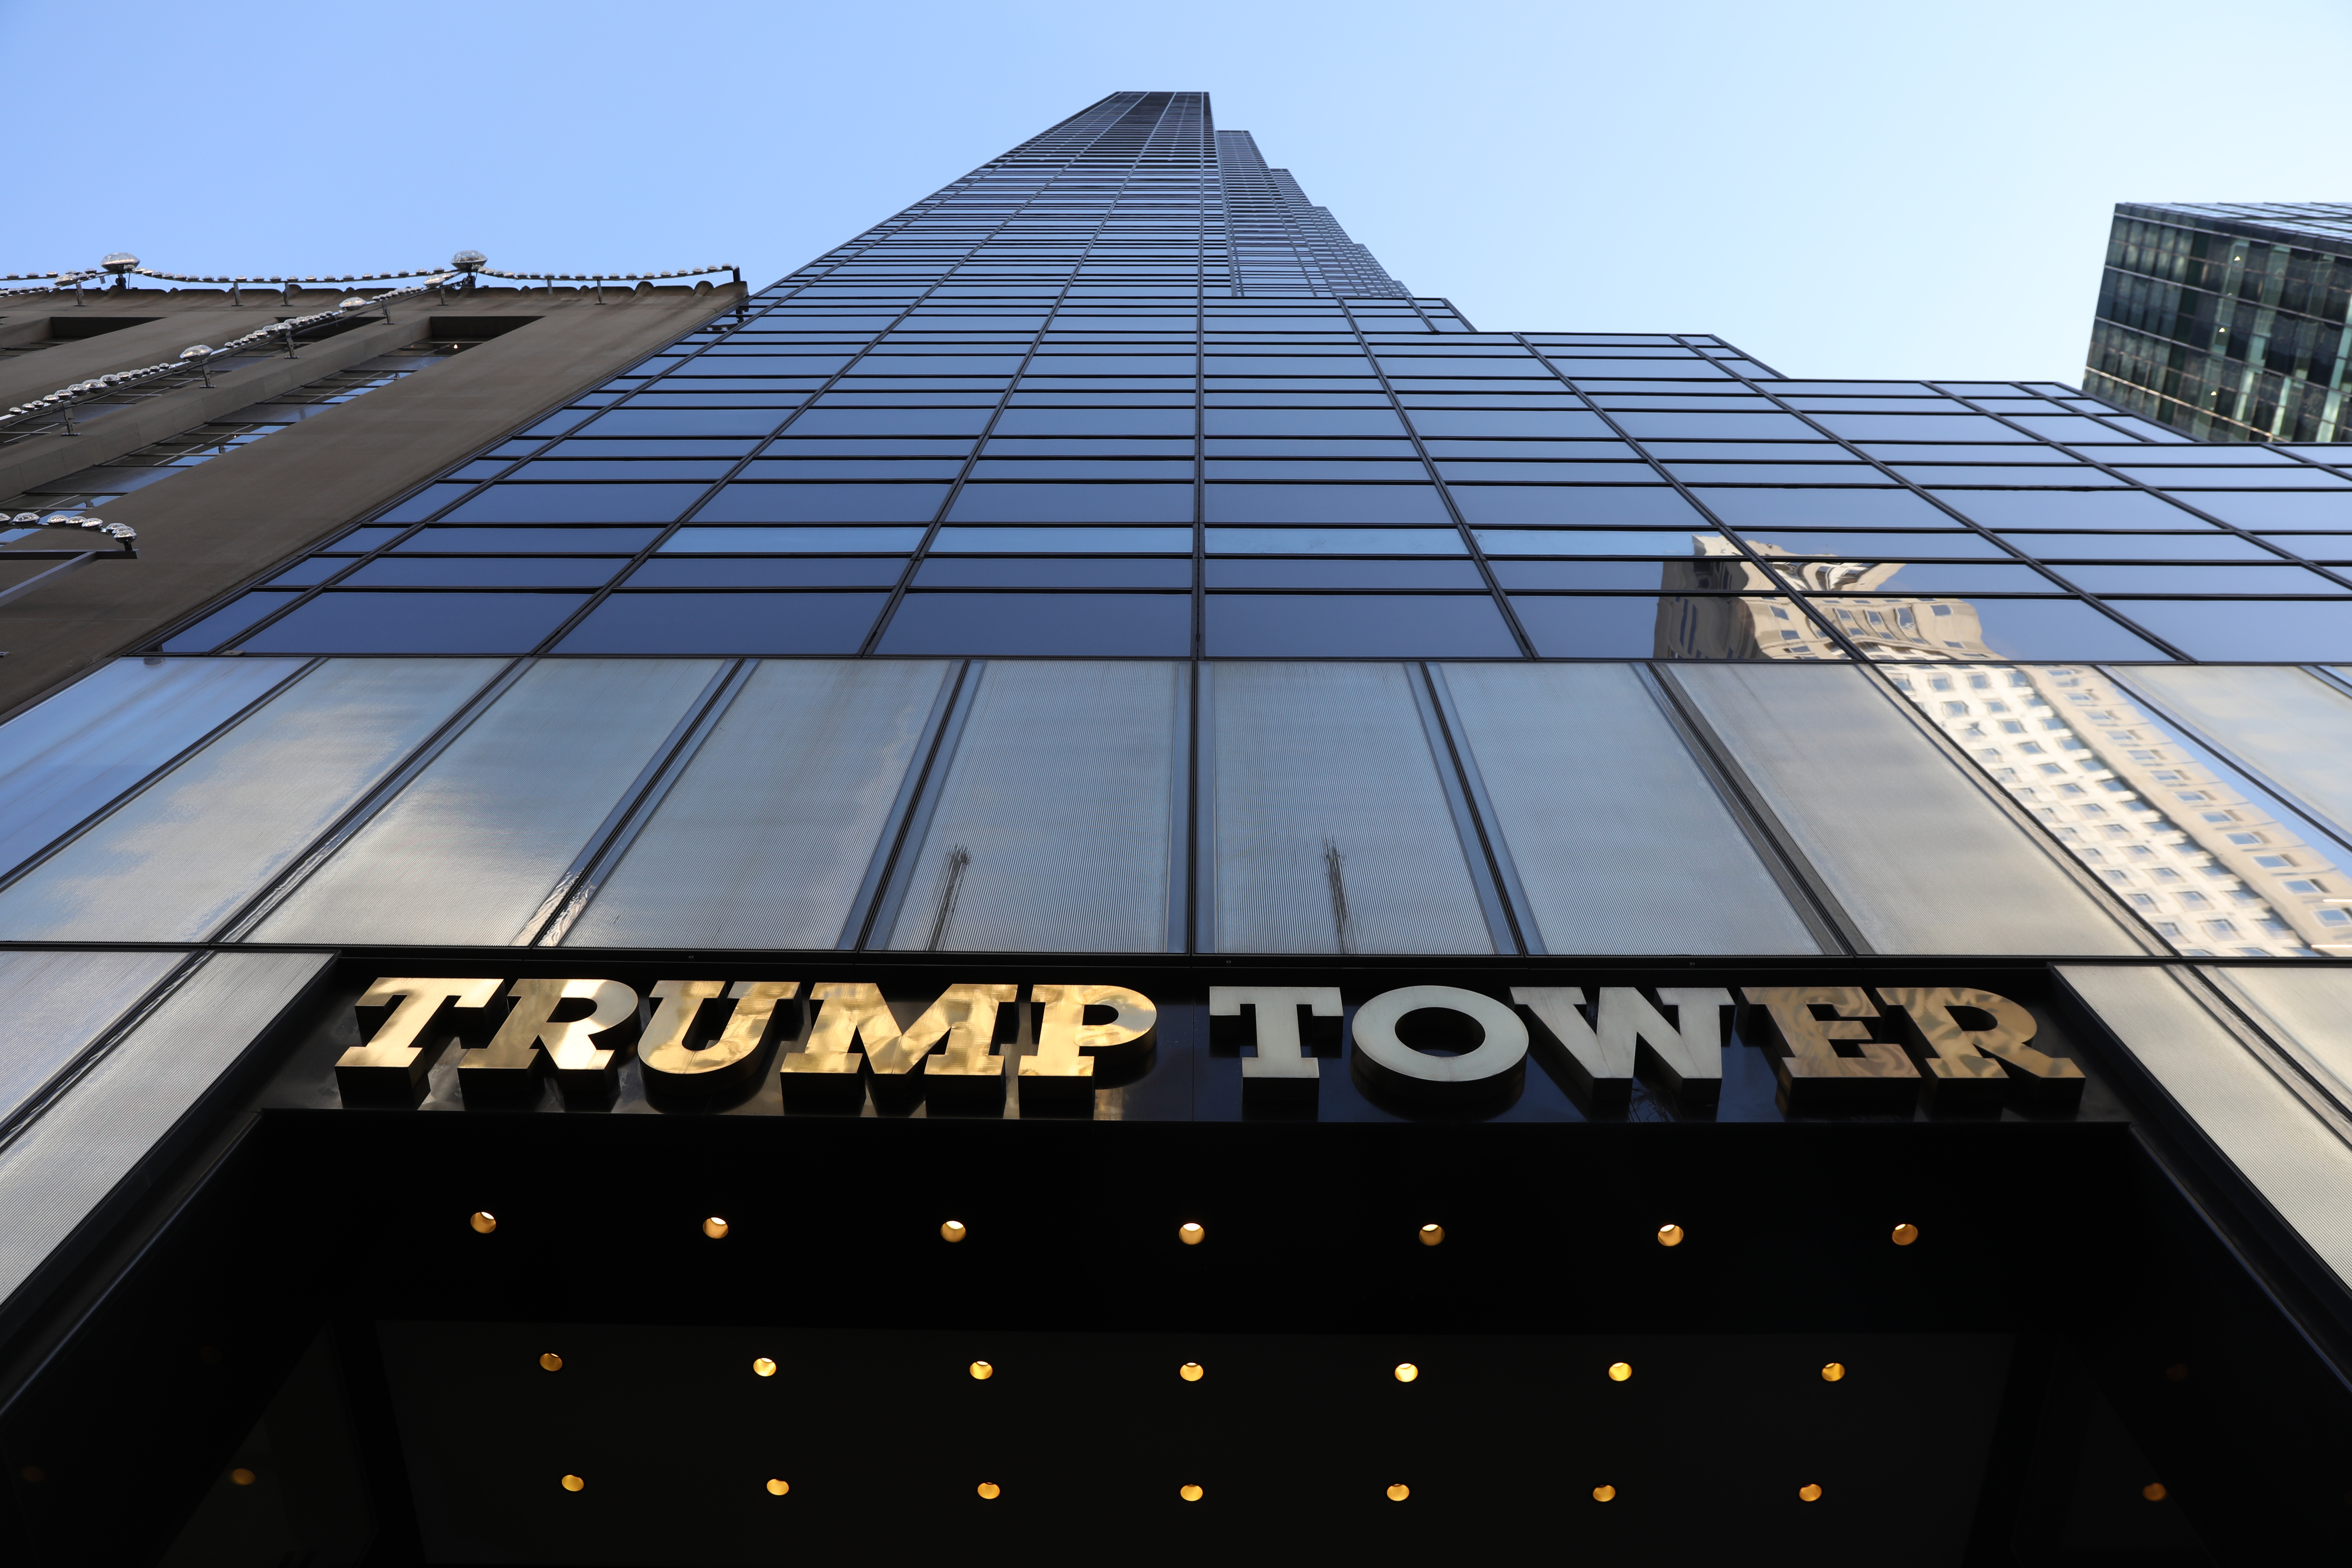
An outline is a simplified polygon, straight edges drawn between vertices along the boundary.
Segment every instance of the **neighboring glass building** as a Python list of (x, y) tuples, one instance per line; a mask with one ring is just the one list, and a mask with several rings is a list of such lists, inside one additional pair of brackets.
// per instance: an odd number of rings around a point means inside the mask
[(2200, 440), (2325, 444), (2352, 440), (2344, 403), (2346, 361), (2352, 356), (2347, 302), (2352, 302), (2352, 203), (2134, 204), (2117, 204), (2085, 372), (2085, 390)]
[(2335, 1549), (2352, 1458), (2352, 475), (2323, 436), (2218, 446), (2056, 384), (1797, 381), (1706, 335), (1486, 331), (1401, 284), (1195, 92), (1117, 92), (670, 343), (583, 364), (575, 395), (500, 397), (496, 343), (208, 463), (194, 487), (267, 452), (394, 455), (424, 387), (455, 384), (488, 411), (465, 459), (419, 464), (203, 605), (123, 625), (121, 653), (0, 722), (0, 1424), (11, 1563), (688, 1564), (945, 1557), (1402, 1563), (1561, 1553), (1602, 1563), (2273, 1563)]

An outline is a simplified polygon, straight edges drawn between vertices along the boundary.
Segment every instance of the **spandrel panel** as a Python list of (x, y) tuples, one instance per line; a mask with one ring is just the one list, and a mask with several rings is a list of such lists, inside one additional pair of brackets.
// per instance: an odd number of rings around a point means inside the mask
[(904, 875), (905, 894), (887, 945), (898, 950), (1150, 952), (1167, 949), (1174, 780), (1185, 759), (1180, 744), (1188, 670), (1180, 663), (1124, 662), (993, 663), (985, 666), (923, 841)]
[(787, 660), (759, 666), (563, 942), (569, 945), (748, 948), (831, 948), (836, 943), (950, 666), (938, 661)]
[(1496, 818), (1488, 828), (1500, 833), (1547, 952), (1600, 953), (1747, 953), (1817, 952), (1817, 943), (1631, 665), (1596, 663), (1541, 665), (1448, 665), (1444, 673)]
[(1224, 952), (1492, 952), (1493, 944), (1409, 681), (1418, 677), (1401, 664), (1230, 663), (1215, 667), (1213, 694), (1215, 946)]
[(719, 668), (717, 660), (547, 660), (531, 668), (256, 930), (256, 941), (290, 942), (507, 944), (516, 940), (568, 866)]
[(2304, 670), (2277, 667), (2172, 666), (2134, 668), (2129, 679), (2312, 808), (2326, 815), (2339, 830), (2352, 832), (2352, 699)]
[(1680, 665), (1671, 676), (1691, 694), (1730, 752), (1874, 950), (1888, 952), (2130, 953), (2143, 951), (2107, 911), (1923, 734), (1858, 669), (1790, 666)]
[(194, 941), (207, 936), (489, 680), (503, 665), (499, 659), (331, 659), (157, 782), (0, 895), (0, 937), (16, 940)]
[(0, 954), (0, 998), (5, 998), (8, 1026), (5, 1045), (0, 1045), (0, 1122), (14, 1115), (52, 1076), (171, 972), (184, 955), (176, 952), (15, 952)]
[(130, 659), (116, 660), (0, 727), (0, 871), (15, 867), (301, 668), (298, 659)]

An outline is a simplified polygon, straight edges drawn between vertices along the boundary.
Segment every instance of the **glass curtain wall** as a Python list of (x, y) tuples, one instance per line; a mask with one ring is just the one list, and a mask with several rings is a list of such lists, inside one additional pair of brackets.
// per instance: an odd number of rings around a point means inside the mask
[(2347, 304), (2352, 304), (2352, 205), (2335, 203), (2119, 204), (2110, 238), (2084, 384), (2095, 394), (2202, 440), (2301, 443), (2352, 441), (2343, 401), (2347, 359), (2352, 357)]
[(2352, 472), (2339, 446), (2202, 445), (2058, 384), (1796, 381), (1706, 335), (1476, 331), (1444, 300), (1411, 294), (1240, 132), (1216, 130), (1205, 94), (1117, 93), (947, 186), (160, 640), (168, 652), (1516, 659), (2290, 661), (2335, 658), (2352, 644)]

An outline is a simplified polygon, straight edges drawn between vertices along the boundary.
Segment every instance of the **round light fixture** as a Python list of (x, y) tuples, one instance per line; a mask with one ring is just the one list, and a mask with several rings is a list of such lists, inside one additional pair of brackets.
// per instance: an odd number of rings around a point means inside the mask
[(1410, 1497), (1410, 1488), (1403, 1483), (1391, 1484), (1386, 1489), (1386, 1495), (1389, 1500), (1402, 1502)]
[(1621, 1361), (1611, 1363), (1607, 1370), (1607, 1375), (1612, 1381), (1621, 1383), (1630, 1380), (1633, 1374), (1633, 1368), (1629, 1363)]
[(989, 1362), (982, 1360), (974, 1360), (969, 1366), (970, 1374), (974, 1380), (986, 1381), (993, 1376), (993, 1367)]
[(789, 1483), (782, 1479), (771, 1479), (765, 1484), (765, 1489), (772, 1495), (781, 1497), (788, 1494), (790, 1489)]
[(1612, 1485), (1603, 1484), (1593, 1489), (1591, 1495), (1596, 1501), (1604, 1502), (1613, 1500), (1616, 1496), (1616, 1489)]
[(1655, 1237), (1661, 1246), (1668, 1247), (1678, 1247), (1684, 1241), (1685, 1233), (1678, 1224), (1669, 1223), (1659, 1227)]
[(1180, 1497), (1188, 1503), (1201, 1500), (1204, 1495), (1202, 1488), (1196, 1484), (1187, 1484), (1180, 1487)]
[(488, 1235), (495, 1231), (498, 1226), (498, 1221), (494, 1215), (487, 1211), (477, 1211), (471, 1215), (468, 1222), (472, 1229), (478, 1234)]
[(561, 1478), (561, 1484), (563, 1489), (576, 1493), (584, 1489), (584, 1478), (575, 1474), (566, 1474)]
[(1817, 1483), (1808, 1483), (1798, 1489), (1798, 1494), (1801, 1500), (1811, 1502), (1820, 1500), (1823, 1494), (1823, 1489)]
[(1843, 1363), (1832, 1361), (1824, 1364), (1821, 1370), (1821, 1375), (1823, 1381), (1833, 1383), (1843, 1380), (1846, 1373), (1846, 1369)]
[(548, 1352), (541, 1354), (538, 1360), (539, 1365), (545, 1371), (551, 1373), (562, 1371), (564, 1363), (561, 1355), (553, 1352)]
[(1205, 1229), (1200, 1223), (1188, 1221), (1181, 1226), (1179, 1231), (1180, 1241), (1188, 1246), (1197, 1246), (1205, 1238)]
[(1908, 1223), (1903, 1223), (1897, 1225), (1893, 1230), (1891, 1237), (1895, 1245), (1905, 1247), (1910, 1246), (1917, 1240), (1920, 1235), (1917, 1226)]
[(754, 1359), (751, 1364), (751, 1369), (757, 1376), (764, 1378), (772, 1377), (777, 1370), (777, 1363), (772, 1358), (762, 1356)]
[(963, 1222), (954, 1219), (949, 1219), (940, 1226), (940, 1233), (943, 1240), (951, 1243), (956, 1243), (965, 1239), (969, 1233)]
[(1419, 1368), (1412, 1363), (1402, 1363), (1396, 1365), (1393, 1371), (1394, 1379), (1401, 1383), (1411, 1383), (1416, 1380), (1419, 1374)]
[(993, 1500), (1001, 1496), (1001, 1487), (995, 1482), (982, 1482), (976, 1489), (978, 1496), (984, 1500)]
[(1420, 1242), (1425, 1247), (1434, 1247), (1442, 1244), (1445, 1238), (1445, 1233), (1443, 1226), (1433, 1223), (1421, 1226), (1418, 1234)]
[(1189, 1361), (1180, 1365), (1179, 1375), (1183, 1381), (1195, 1383), (1200, 1381), (1205, 1376), (1205, 1368), (1202, 1363)]
[(702, 1233), (710, 1239), (722, 1239), (729, 1234), (730, 1228), (729, 1223), (723, 1217), (710, 1216), (703, 1221), (701, 1226)]

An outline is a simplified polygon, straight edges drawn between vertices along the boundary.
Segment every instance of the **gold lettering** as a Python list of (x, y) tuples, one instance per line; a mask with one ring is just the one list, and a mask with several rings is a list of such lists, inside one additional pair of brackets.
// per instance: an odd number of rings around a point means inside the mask
[[(1769, 1011), (1787, 1055), (1775, 1058), (1774, 1068), (1785, 1089), (1795, 1095), (1810, 1082), (1815, 1090), (1829, 1089), (1844, 1097), (1886, 1093), (1901, 1087), (1895, 1080), (1918, 1079), (1916, 1069), (1900, 1046), (1869, 1039), (1870, 1026), (1854, 1020), (1879, 1016), (1864, 990), (1856, 986), (1744, 987), (1744, 999)], [(1840, 1055), (1835, 1041), (1852, 1042), (1861, 1053), (1856, 1058)], [(1827, 1005), (1837, 1016), (1825, 1021), (1813, 1015), (1814, 1005)]]
[(811, 989), (811, 999), (820, 1005), (817, 1019), (803, 1049), (782, 1055), (779, 1069), (785, 1074), (856, 1074), (862, 1057), (852, 1046), (862, 1043), (870, 1050), (889, 1047), (899, 1039), (899, 1030), (877, 986), (870, 983), (819, 983)]
[[(877, 986), (868, 983), (822, 983), (810, 993), (822, 1007), (805, 1048), (784, 1056), (781, 1070), (790, 1073), (856, 1073), (861, 1056), (852, 1046), (864, 1046), (864, 1060), (878, 1074), (901, 1075), (922, 1070), (933, 1075), (975, 1078), (1003, 1074), (1003, 1058), (992, 1051), (999, 1006), (1017, 996), (1014, 984), (966, 983), (950, 985), (903, 1032)], [(935, 1058), (929, 1053), (945, 1037), (946, 1050)]]
[[(664, 1078), (688, 1079), (722, 1073), (750, 1058), (762, 1044), (777, 1006), (798, 993), (799, 981), (739, 982), (730, 988), (719, 981), (662, 981), (649, 994), (661, 1001), (638, 1047), (641, 1067), (657, 1080)], [(700, 1047), (688, 1046), (691, 1026), (703, 1003), (724, 994), (737, 1002), (733, 1014), (716, 1040)]]
[[(2080, 1093), (2084, 1075), (2070, 1058), (2049, 1056), (2027, 1044), (2036, 1034), (2037, 1023), (2026, 1008), (2004, 995), (1967, 988), (1879, 987), (1878, 995), (1886, 1005), (1905, 1011), (1935, 1057), (1928, 1064), (1930, 1073), (1938, 1079), (1983, 1081), (2006, 1088), (2012, 1079), (2003, 1064), (2023, 1076), (2020, 1086), (2044, 1098), (2076, 1098)], [(1952, 1013), (1958, 1006), (1989, 1014), (1995, 1023), (1991, 1030), (1973, 1031), (1963, 1028)]]
[[(1015, 984), (967, 983), (951, 985), (900, 1037), (912, 1054), (908, 1068), (919, 1065), (927, 1075), (971, 1078), (1002, 1077), (1004, 1058), (993, 1050), (999, 1007), (1014, 1000), (1018, 990)], [(948, 1043), (938, 1056), (925, 1055), (944, 1035)], [(908, 1070), (903, 1068), (885, 1069), (877, 1062), (877, 1070)]]
[(472, 1009), (486, 1006), (494, 999), (501, 981), (495, 979), (384, 978), (376, 979), (354, 1005), (361, 1008), (377, 1007), (400, 998), (389, 1016), (363, 1045), (346, 1050), (336, 1063), (339, 1081), (348, 1087), (394, 1082), (415, 1085), (436, 1064), (446, 1041), (443, 1038), (419, 1039), (447, 1003)]
[[(1085, 1054), (1148, 1040), (1156, 1028), (1156, 1006), (1141, 994), (1125, 987), (1104, 984), (1038, 984), (1032, 987), (1032, 998), (1041, 1008), (1034, 1052), (1021, 1061), (1018, 1075), (1023, 1078), (1081, 1078), (1093, 1076), (1095, 1062)], [(1088, 1006), (1106, 1006), (1116, 1011), (1113, 1021), (1094, 1026), (1084, 1023), (1084, 1015)]]
[[(517, 981), (506, 994), (517, 1004), (486, 1047), (467, 1051), (460, 1059), (460, 1070), (529, 1071), (534, 1065), (534, 1049), (542, 1047), (559, 1072), (601, 1072), (610, 1065), (614, 1052), (594, 1047), (593, 1037), (628, 1019), (635, 1012), (637, 993), (617, 981), (593, 979), (526, 979)], [(593, 1000), (594, 1011), (586, 1018), (555, 1023), (551, 1016), (563, 1001), (575, 998)]]

